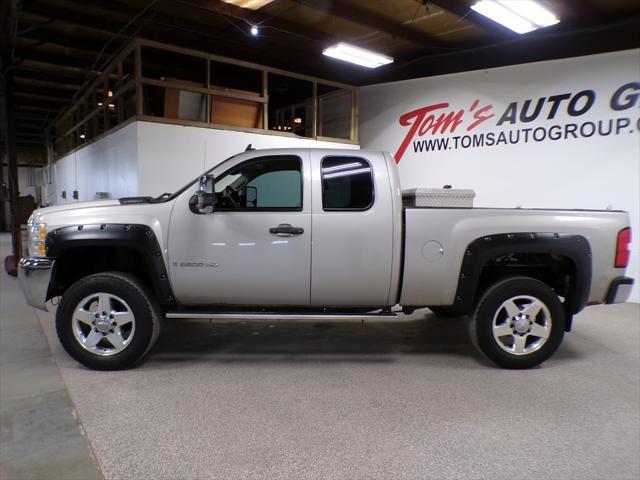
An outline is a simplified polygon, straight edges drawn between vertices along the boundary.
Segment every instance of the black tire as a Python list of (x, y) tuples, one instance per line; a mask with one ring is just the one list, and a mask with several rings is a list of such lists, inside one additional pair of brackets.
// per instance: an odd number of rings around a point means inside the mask
[(459, 310), (454, 307), (448, 306), (429, 306), (428, 308), (435, 314), (440, 317), (451, 318), (461, 317), (465, 315), (465, 313)]
[[(66, 290), (60, 301), (56, 315), (56, 328), (58, 337), (63, 347), (72, 358), (91, 369), (100, 370), (117, 370), (129, 367), (142, 359), (152, 348), (160, 333), (161, 311), (157, 303), (144, 285), (133, 276), (118, 272), (106, 272), (82, 278)], [(109, 333), (98, 332), (98, 328), (77, 321), (78, 316), (77, 309), (85, 299), (100, 294), (105, 294), (110, 298), (119, 298), (125, 302), (125, 314), (129, 311), (135, 320), (129, 323), (136, 328), (129, 327), (129, 335), (126, 339), (127, 344), (120, 350), (111, 344), (111, 350), (115, 353), (105, 354), (95, 353), (84, 347), (78, 337), (77, 329), (88, 329), (87, 338), (89, 334), (109, 335)], [(107, 340), (105, 352), (109, 349), (110, 344)], [(99, 349), (103, 339), (94, 348)], [(86, 310), (85, 314), (95, 312)], [(114, 305), (114, 309), (120, 308)]]
[[(523, 369), (536, 366), (547, 360), (557, 349), (561, 343), (565, 332), (566, 319), (563, 306), (558, 297), (547, 284), (529, 277), (511, 277), (499, 281), (484, 292), (473, 314), (468, 316), (468, 327), (470, 338), (477, 349), (500, 367), (512, 369)], [(533, 319), (526, 317), (526, 307), (535, 303), (531, 298), (539, 300), (543, 306)], [(521, 303), (517, 317), (509, 317), (506, 304), (511, 306), (512, 300), (514, 305)], [(494, 319), (501, 332), (505, 329), (514, 332), (497, 338), (494, 334)], [(514, 328), (522, 329), (529, 328), (529, 332), (543, 332), (541, 336), (519, 331)], [(550, 320), (547, 324), (546, 317)]]

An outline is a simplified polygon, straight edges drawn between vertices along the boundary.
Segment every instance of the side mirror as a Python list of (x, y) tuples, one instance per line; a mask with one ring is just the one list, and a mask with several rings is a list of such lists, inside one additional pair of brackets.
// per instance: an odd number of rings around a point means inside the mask
[(201, 177), (199, 183), (199, 190), (189, 199), (189, 207), (192, 213), (203, 214), (213, 213), (216, 200), (214, 189), (215, 180), (213, 174), (208, 174)]

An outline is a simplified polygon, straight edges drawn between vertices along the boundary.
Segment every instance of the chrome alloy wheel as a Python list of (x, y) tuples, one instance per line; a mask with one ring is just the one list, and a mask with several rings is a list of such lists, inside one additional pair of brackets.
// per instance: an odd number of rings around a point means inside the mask
[(83, 348), (96, 355), (105, 356), (116, 354), (124, 350), (132, 340), (135, 332), (135, 318), (129, 305), (121, 298), (105, 292), (99, 292), (90, 295), (81, 300), (74, 310), (72, 318), (73, 335)]
[(552, 318), (548, 308), (540, 299), (530, 296), (521, 295), (512, 297), (503, 302), (497, 310), (493, 319), (493, 336), (499, 346), (508, 353), (516, 355), (525, 355), (539, 350), (546, 342), (550, 335), (552, 326)]

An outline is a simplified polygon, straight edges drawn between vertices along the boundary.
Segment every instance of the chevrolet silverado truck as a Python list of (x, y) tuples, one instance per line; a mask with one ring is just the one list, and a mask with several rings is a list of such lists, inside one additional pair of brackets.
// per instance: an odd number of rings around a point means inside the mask
[(395, 160), (386, 152), (354, 150), (277, 149), (249, 150), (227, 159), (173, 194), (63, 205), (35, 210), (28, 223), (29, 256), (20, 259), (19, 280), (29, 305), (45, 310), (47, 300), (60, 296), (55, 319), (58, 338), (70, 356), (91, 369), (121, 369), (139, 362), (152, 347), (159, 334), (162, 321), (171, 318), (244, 319), (315, 318), (330, 319), (391, 317), (427, 306), (437, 314), (465, 316), (473, 345), (496, 364), (506, 368), (527, 368), (540, 364), (554, 353), (571, 327), (573, 317), (587, 305), (626, 302), (634, 280), (624, 275), (630, 256), (631, 232), (627, 213), (620, 211), (421, 207), (404, 204)]

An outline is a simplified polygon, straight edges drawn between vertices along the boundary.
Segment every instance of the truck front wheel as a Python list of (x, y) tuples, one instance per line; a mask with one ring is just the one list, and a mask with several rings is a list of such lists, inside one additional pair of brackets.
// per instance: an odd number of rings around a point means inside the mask
[(117, 272), (108, 272), (88, 276), (75, 283), (64, 293), (56, 312), (56, 328), (59, 339), (68, 354), (81, 364), (96, 370), (114, 370), (126, 368), (139, 361), (152, 347), (159, 334), (161, 314), (160, 309), (143, 284), (133, 276)]
[(504, 368), (521, 369), (536, 366), (548, 359), (557, 349), (562, 341), (565, 330), (565, 315), (563, 307), (558, 297), (548, 285), (530, 277), (512, 277), (497, 282), (484, 293), (476, 307), (474, 314), (469, 316), (468, 323), (470, 337), (475, 346), (492, 361)]

